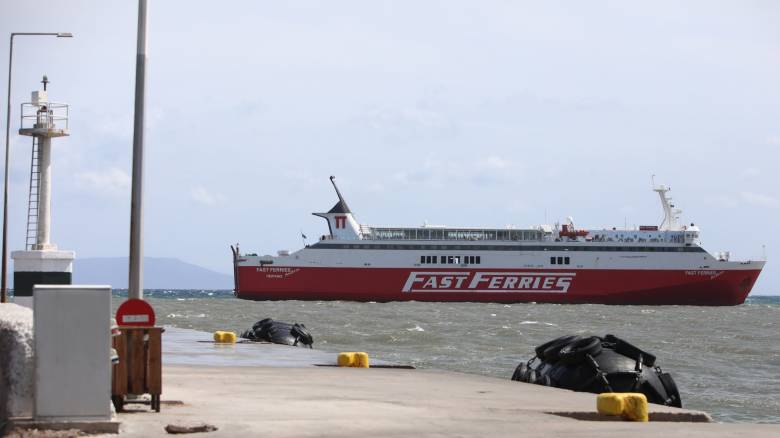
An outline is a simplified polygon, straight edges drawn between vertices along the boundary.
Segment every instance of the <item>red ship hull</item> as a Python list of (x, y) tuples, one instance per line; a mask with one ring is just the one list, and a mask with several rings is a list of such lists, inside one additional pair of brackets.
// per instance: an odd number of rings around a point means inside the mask
[(390, 268), (353, 268), (271, 267), (239, 266), (236, 270), (236, 296), (243, 299), (258, 300), (339, 300), (383, 302), (390, 301), (487, 302), (593, 303), (604, 304), (725, 306), (742, 304), (760, 275), (760, 269), (706, 270), (651, 270), (605, 269), (533, 270), (479, 269), (430, 269)]

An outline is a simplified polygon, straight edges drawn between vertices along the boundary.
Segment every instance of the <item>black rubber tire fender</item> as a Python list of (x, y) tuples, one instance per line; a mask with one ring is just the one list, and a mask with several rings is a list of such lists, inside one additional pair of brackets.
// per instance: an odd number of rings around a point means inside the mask
[(293, 326), (293, 324), (284, 322), (276, 321), (269, 321), (263, 325), (257, 330), (255, 332), (257, 337), (262, 338), (275, 336), (277, 332), (281, 331), (289, 333)]
[(544, 352), (551, 347), (557, 345), (560, 347), (574, 341), (581, 337), (576, 335), (565, 335), (544, 343), (534, 348), (537, 357), (544, 360)]
[(681, 398), (677, 387), (672, 377), (669, 373), (659, 373), (658, 377), (667, 393), (668, 398), (667, 401), (671, 398), (671, 406), (679, 408), (682, 408)]
[(561, 358), (560, 353), (563, 347), (570, 345), (584, 339), (580, 336), (575, 336), (567, 342), (562, 341), (554, 344), (549, 347), (545, 350), (543, 354), (544, 360), (550, 363), (554, 363), (558, 362)]
[(265, 318), (255, 323), (252, 327), (252, 329), (253, 331), (258, 329), (267, 324), (273, 322), (273, 319), (271, 318)]
[(255, 330), (254, 335), (257, 340), (271, 341), (271, 337), (276, 333), (276, 329), (272, 326), (265, 326)]
[(594, 336), (586, 338), (583, 338), (575, 342), (569, 344), (562, 347), (558, 353), (561, 363), (568, 364), (576, 364), (582, 362), (587, 355), (596, 356), (602, 351), (601, 338)]
[(274, 331), (270, 336), (268, 340), (273, 343), (277, 344), (294, 346), (296, 342), (296, 338), (286, 331)]
[(526, 362), (520, 362), (520, 363), (516, 368), (511, 378), (512, 381), (522, 381), (523, 378), (528, 369)]
[(300, 343), (307, 346), (312, 347), (313, 341), (313, 337), (306, 327), (302, 324), (294, 324), (290, 331), (290, 333), (298, 339)]
[(637, 361), (641, 354), (643, 364), (649, 367), (654, 367), (656, 360), (656, 356), (641, 349), (626, 341), (611, 334), (607, 334), (604, 339), (605, 342), (614, 344), (614, 350), (618, 353)]

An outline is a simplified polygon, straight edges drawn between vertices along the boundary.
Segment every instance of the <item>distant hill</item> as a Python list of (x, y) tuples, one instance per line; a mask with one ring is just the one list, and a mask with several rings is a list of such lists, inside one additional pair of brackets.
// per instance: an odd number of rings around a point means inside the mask
[[(144, 274), (143, 285), (145, 289), (233, 289), (233, 277), (173, 258), (144, 257)], [(115, 288), (120, 289), (128, 288), (128, 257), (106, 257), (104, 258), (90, 258), (78, 259), (74, 260), (73, 284), (109, 284)]]
[[(173, 258), (144, 257), (143, 288), (151, 289), (233, 289), (233, 276), (214, 271)], [(74, 261), (73, 274), (73, 284), (107, 284), (116, 289), (126, 289), (128, 284), (128, 257), (102, 257), (100, 258), (78, 258)], [(8, 275), (12, 281), (13, 275)], [(8, 270), (12, 272), (12, 267)]]

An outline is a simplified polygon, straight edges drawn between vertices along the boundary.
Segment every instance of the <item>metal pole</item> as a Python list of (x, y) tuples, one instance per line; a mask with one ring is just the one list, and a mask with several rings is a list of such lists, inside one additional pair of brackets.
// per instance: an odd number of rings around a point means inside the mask
[(2, 270), (0, 284), (0, 302), (4, 303), (7, 302), (7, 228), (8, 205), (9, 153), (10, 148), (9, 143), (10, 123), (11, 101), (11, 81), (13, 46), (13, 40), (15, 35), (12, 33), (10, 38), (9, 55), (8, 80), (7, 105), (6, 131), (5, 144), (5, 159), (4, 182), (3, 211), (2, 249)]
[(130, 298), (143, 299), (143, 203), (143, 163), (145, 84), (146, 55), (147, 47), (146, 35), (147, 25), (147, 0), (139, 0), (137, 44), (135, 98), (133, 150), (131, 204), (128, 294)]

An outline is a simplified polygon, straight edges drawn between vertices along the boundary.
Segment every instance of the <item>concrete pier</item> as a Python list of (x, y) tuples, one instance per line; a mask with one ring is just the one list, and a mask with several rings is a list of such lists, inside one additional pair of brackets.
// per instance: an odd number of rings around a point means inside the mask
[(267, 344), (218, 345), (210, 343), (211, 334), (167, 327), (163, 336), (164, 356), (162, 413), (119, 413), (121, 436), (167, 436), (164, 427), (169, 424), (182, 425), (212, 424), (218, 431), (200, 435), (205, 437), (262, 436), (285, 437), (342, 436), (569, 436), (602, 437), (607, 435), (641, 437), (780, 436), (780, 425), (706, 423), (710, 417), (702, 412), (651, 405), (651, 423), (589, 420), (607, 420), (595, 414), (595, 395), (533, 385), (502, 379), (440, 371), (378, 368), (362, 369), (316, 365), (335, 365), (336, 353)]

